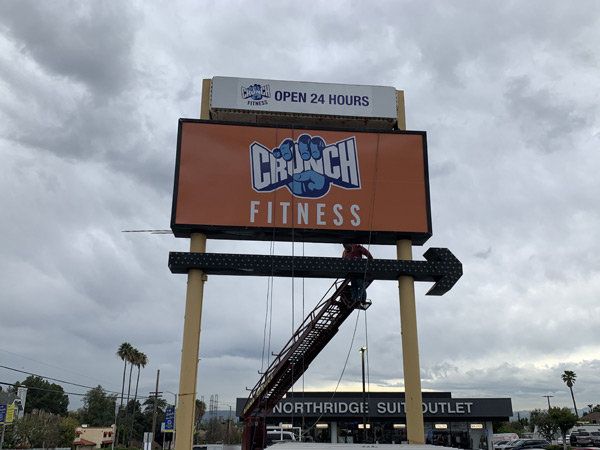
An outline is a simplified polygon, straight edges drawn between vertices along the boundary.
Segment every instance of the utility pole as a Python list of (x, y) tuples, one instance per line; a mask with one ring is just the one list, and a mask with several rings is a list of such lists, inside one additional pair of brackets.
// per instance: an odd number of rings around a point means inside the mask
[(552, 395), (544, 395), (543, 397), (547, 398), (548, 404), (548, 409), (549, 411), (551, 407), (550, 404), (550, 398), (554, 396)]
[(158, 369), (157, 371), (156, 388), (155, 392), (150, 393), (154, 398), (153, 422), (151, 433), (152, 433), (151, 446), (155, 439), (154, 432), (155, 434), (156, 424), (157, 408), (157, 404), (159, 396), (159, 395), (163, 393), (158, 391), (159, 385), (159, 380), (160, 370)]
[[(115, 399), (115, 420), (113, 432), (111, 447), (112, 450), (114, 450), (115, 442), (117, 435), (117, 431), (118, 413), (120, 409), (120, 408), (116, 401)], [(0, 449), (2, 448), (0, 444)]]

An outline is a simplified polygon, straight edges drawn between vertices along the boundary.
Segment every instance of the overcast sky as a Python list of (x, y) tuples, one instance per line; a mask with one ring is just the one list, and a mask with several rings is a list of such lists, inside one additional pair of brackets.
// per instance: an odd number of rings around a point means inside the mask
[[(443, 297), (424, 296), (432, 283), (416, 283), (422, 389), (453, 393), (454, 397), (510, 397), (515, 410), (547, 407), (547, 394), (554, 406), (573, 406), (561, 374), (568, 369), (578, 374), (574, 390), (579, 409), (600, 403), (600, 208), (600, 151), (600, 3), (596, 1), (270, 1), (43, 1), (5, 0), (0, 3), (0, 203), (3, 219), (0, 224), (0, 382), (14, 383), (33, 373), (82, 385), (120, 392), (123, 364), (115, 354), (121, 342), (129, 342), (150, 358), (139, 383), (143, 396), (153, 390), (160, 369), (160, 391), (177, 392), (187, 276), (170, 274), (167, 264), (169, 251), (189, 251), (189, 240), (147, 233), (122, 233), (126, 230), (168, 229), (170, 223), (178, 118), (199, 118), (202, 79), (218, 76), (389, 86), (405, 91), (407, 129), (427, 131), (433, 236), (424, 246), (412, 248), (416, 260), (430, 247), (448, 247), (464, 265), (464, 277)], [(253, 387), (266, 362), (262, 347), (278, 352), (333, 280), (292, 280), (274, 279), (271, 328), (267, 327), (268, 278), (210, 276), (205, 288), (198, 380), (198, 397), (218, 396), (223, 410)], [(368, 345), (369, 391), (403, 389), (403, 378), (398, 291), (396, 282), (376, 281), (368, 291), (374, 305), (366, 313), (354, 313), (293, 390), (335, 390), (361, 390), (360, 346)], [(270, 243), (209, 240), (207, 252), (270, 253)], [(340, 256), (341, 245), (296, 244), (295, 255)], [(394, 246), (370, 246), (375, 258), (396, 258)], [(276, 243), (275, 254), (292, 254), (292, 243)], [(87, 389), (63, 383), (66, 392), (85, 393)], [(70, 409), (81, 407), (80, 397), (72, 395)], [(264, 344), (265, 330), (272, 332), (270, 344)]]

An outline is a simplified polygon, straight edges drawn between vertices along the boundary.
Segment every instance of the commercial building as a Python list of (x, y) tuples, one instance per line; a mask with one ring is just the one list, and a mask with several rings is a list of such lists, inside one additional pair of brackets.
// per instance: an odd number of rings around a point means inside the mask
[(114, 424), (107, 427), (91, 427), (87, 425), (82, 425), (76, 429), (77, 436), (72, 445), (76, 447), (80, 450), (88, 450), (85, 448), (90, 446), (94, 449), (106, 448), (112, 446), (115, 428)]
[[(377, 442), (383, 444), (399, 444), (407, 441), (406, 416), (404, 393), (388, 392), (367, 393), (364, 404), (362, 392), (294, 392), (286, 395), (266, 418), (266, 424), (294, 428), (300, 427), (308, 440), (317, 442), (352, 443)], [(492, 421), (508, 421), (512, 413), (511, 398), (453, 398), (450, 392), (422, 392), (425, 443), (467, 449), (491, 449), (493, 430)], [(236, 413), (240, 418), (247, 399), (237, 398)], [(363, 428), (363, 420), (367, 426)]]

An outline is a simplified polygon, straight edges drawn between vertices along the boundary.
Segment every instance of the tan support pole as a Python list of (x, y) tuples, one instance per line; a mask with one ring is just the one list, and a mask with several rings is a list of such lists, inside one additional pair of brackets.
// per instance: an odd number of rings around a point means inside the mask
[[(398, 278), (399, 292), (404, 376), (405, 388), (405, 399), (407, 434), (409, 444), (424, 444), (424, 428), (422, 406), (422, 399), (418, 342), (416, 307), (414, 287), (414, 278), (409, 276), (402, 276)], [(408, 240), (397, 240), (397, 260), (412, 260), (412, 242)], [(397, 91), (398, 129), (406, 130), (405, 100), (403, 91)]]
[[(422, 399), (418, 342), (416, 307), (414, 285), (414, 278), (410, 276), (400, 276), (398, 280), (400, 303), (400, 311), (405, 395), (405, 399), (407, 434), (409, 444), (424, 444), (424, 429), (422, 405)], [(398, 260), (412, 260), (412, 244), (410, 240), (398, 240), (397, 245), (397, 254)]]
[(201, 110), (200, 118), (204, 120), (210, 120), (210, 101), (211, 83), (211, 79), (203, 79), (202, 89)]
[[(177, 439), (175, 445), (175, 450), (191, 450), (193, 443), (194, 421), (199, 350), (204, 284), (207, 278), (202, 270), (192, 269), (188, 271), (188, 280), (186, 300), (182, 352), (177, 413), (176, 418)], [(206, 249), (206, 235), (199, 233), (193, 233), (191, 237), (190, 251), (204, 253)]]
[[(204, 284), (207, 278), (203, 271), (191, 268), (188, 273), (182, 353), (178, 401), (178, 407), (176, 417), (176, 427), (177, 439), (175, 443), (175, 450), (191, 450), (193, 445), (194, 422), (199, 350)], [(200, 119), (210, 120), (210, 99), (211, 79), (203, 79)], [(191, 233), (190, 251), (194, 253), (206, 253), (206, 235), (201, 233)]]
[(397, 90), (397, 103), (398, 119), (397, 126), (399, 130), (406, 130), (406, 123), (405, 106), (405, 102), (404, 91)]
[[(179, 375), (179, 398), (175, 423), (175, 429), (177, 433), (177, 439), (175, 443), (175, 450), (191, 450), (194, 440), (194, 418), (196, 411), (196, 385), (198, 381), (198, 357), (200, 349), (200, 331), (202, 324), (202, 302), (204, 294), (204, 284), (206, 277), (203, 271), (191, 268), (188, 272), (188, 286), (185, 301), (185, 318), (183, 322), (183, 344), (181, 348), (181, 371)], [(200, 119), (210, 120), (210, 79), (203, 79), (202, 84), (202, 103), (200, 111)], [(206, 235), (201, 233), (192, 233), (189, 250), (193, 253), (206, 253)]]

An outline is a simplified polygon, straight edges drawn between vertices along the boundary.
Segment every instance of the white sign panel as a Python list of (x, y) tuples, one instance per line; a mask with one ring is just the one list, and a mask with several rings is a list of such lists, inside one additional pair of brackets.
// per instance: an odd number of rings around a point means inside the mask
[(216, 110), (221, 109), (299, 114), (306, 114), (393, 119), (397, 117), (397, 96), (395, 87), (317, 83), (228, 77), (213, 77), (210, 107)]

